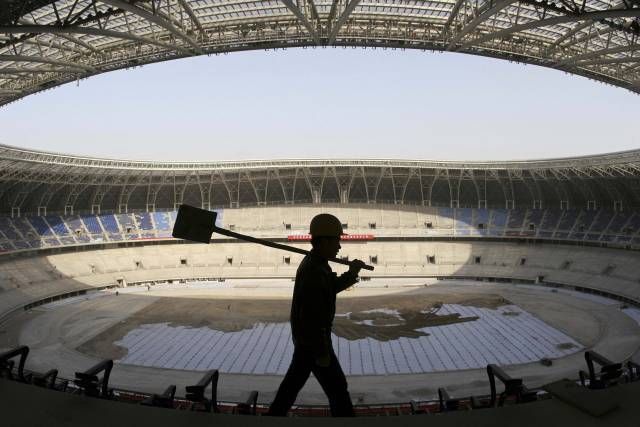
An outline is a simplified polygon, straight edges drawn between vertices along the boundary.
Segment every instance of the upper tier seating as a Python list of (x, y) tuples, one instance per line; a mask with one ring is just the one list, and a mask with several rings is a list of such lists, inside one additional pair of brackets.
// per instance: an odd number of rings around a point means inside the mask
[(118, 234), (120, 233), (120, 229), (117, 223), (114, 215), (101, 215), (100, 214), (99, 219), (107, 233)]
[(82, 221), (89, 233), (95, 235), (100, 235), (104, 232), (101, 226), (97, 216), (91, 215), (84, 215), (80, 217)]
[(59, 236), (66, 235), (70, 234), (70, 229), (74, 229), (78, 228), (77, 222), (75, 217), (68, 218), (64, 219), (59, 216), (47, 216), (45, 218), (51, 229), (55, 234)]
[[(338, 215), (345, 225), (347, 234), (372, 234), (377, 237), (500, 237), (531, 238), (611, 243), (619, 245), (640, 245), (640, 214), (632, 211), (618, 212), (608, 210), (502, 209), (403, 207), (371, 207), (366, 205), (322, 206), (309, 206), (254, 207), (222, 210), (218, 208), (218, 225), (261, 237), (282, 238), (292, 234), (306, 234), (310, 217), (321, 211), (328, 211)], [(21, 218), (0, 217), (0, 252), (6, 252), (81, 244), (104, 243), (128, 240), (170, 238), (177, 212), (166, 212), (61, 216), (29, 216)]]
[(137, 224), (139, 229), (142, 230), (147, 230), (151, 231), (154, 230), (154, 226), (151, 218), (151, 214), (147, 212), (143, 213), (134, 215)]
[[(31, 225), (40, 236), (50, 236), (54, 234), (53, 230), (50, 227), (46, 222), (44, 217), (28, 217), (26, 218)], [(23, 230), (29, 230), (26, 226)]]

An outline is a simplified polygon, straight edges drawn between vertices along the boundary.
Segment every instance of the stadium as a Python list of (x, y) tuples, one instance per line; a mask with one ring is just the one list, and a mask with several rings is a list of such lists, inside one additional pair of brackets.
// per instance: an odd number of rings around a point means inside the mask
[[(214, 233), (208, 245), (171, 237), (178, 210), (184, 204), (217, 212), (217, 227), (302, 249), (310, 249), (309, 222), (317, 213), (333, 213), (343, 224), (342, 261), (360, 259), (375, 267), (338, 298), (333, 334), (334, 350), (347, 376), (357, 415), (375, 424), (457, 423), (534, 425), (543, 422), (633, 425), (640, 373), (640, 150), (574, 157), (491, 162), (379, 159), (284, 159), (172, 162), (100, 158), (0, 145), (0, 377), (1, 413), (10, 425), (34, 425), (50, 419), (64, 425), (170, 425), (181, 423), (255, 423), (273, 399), (293, 353), (289, 315), (294, 279), (303, 256), (257, 245)], [(191, 56), (260, 49), (342, 46), (452, 51), (545, 66), (640, 93), (638, 3), (506, 1), (488, 2), (335, 2), (89, 1), (11, 0), (0, 14), (0, 106), (32, 94), (102, 73)], [(291, 415), (300, 422), (330, 414), (322, 388), (311, 379), (300, 394)]]

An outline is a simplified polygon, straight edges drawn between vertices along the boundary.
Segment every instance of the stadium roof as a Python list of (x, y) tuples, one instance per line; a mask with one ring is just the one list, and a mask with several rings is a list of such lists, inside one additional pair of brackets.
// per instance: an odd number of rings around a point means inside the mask
[(185, 202), (206, 207), (307, 203), (380, 203), (470, 207), (608, 207), (640, 207), (640, 150), (570, 158), (526, 161), (469, 162), (416, 160), (340, 159), (263, 160), (216, 162), (165, 162), (101, 159), (35, 151), (0, 145), (0, 211), (45, 212), (63, 211), (67, 212), (169, 208)]
[(172, 0), (7, 0), (0, 9), (0, 106), (27, 95), (71, 81), (114, 70), (183, 57), (245, 50), (313, 46), (354, 46), (422, 49), (468, 53), (545, 66), (609, 83), (640, 93), (640, 17), (640, 0), (446, 0), (428, 1), (406, 0)]
[(122, 174), (130, 175), (145, 171), (154, 172), (170, 171), (174, 174), (182, 174), (201, 171), (257, 170), (271, 168), (306, 167), (382, 167), (434, 169), (498, 170), (513, 171), (517, 174), (522, 171), (558, 171), (565, 174), (583, 176), (640, 176), (640, 149), (593, 155), (559, 158), (505, 161), (469, 161), (378, 159), (284, 159), (262, 160), (220, 161), (201, 161), (181, 162), (98, 158), (35, 150), (0, 144), (0, 164), (5, 173), (17, 166), (27, 174), (31, 169), (41, 172), (43, 167), (52, 172), (71, 168), (84, 173), (103, 173), (106, 169), (116, 174), (119, 169)]

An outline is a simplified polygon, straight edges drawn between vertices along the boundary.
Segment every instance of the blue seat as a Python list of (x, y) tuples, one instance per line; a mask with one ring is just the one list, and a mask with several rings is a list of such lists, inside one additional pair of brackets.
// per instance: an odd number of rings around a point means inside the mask
[(614, 217), (611, 221), (605, 233), (611, 235), (615, 235), (624, 234), (626, 226), (630, 219), (632, 215), (631, 213), (623, 212), (617, 212)]
[(562, 216), (562, 211), (555, 209), (546, 209), (544, 215), (544, 216), (540, 225), (540, 232), (537, 234), (542, 237), (543, 231), (545, 234), (552, 233), (547, 237), (552, 237), (553, 233), (557, 227), (560, 220)]
[[(34, 216), (32, 217), (26, 217), (26, 219), (30, 224), (34, 228), (38, 235), (43, 236), (51, 236), (54, 234), (52, 230), (43, 217)], [(28, 232), (28, 226), (24, 225), (21, 225), (22, 229)], [(22, 222), (20, 221), (14, 221), (14, 224)], [(20, 220), (20, 218), (17, 219)]]
[(589, 231), (589, 232), (594, 233), (602, 233), (607, 227), (611, 221), (614, 215), (614, 212), (609, 210), (599, 210), (598, 214)]
[(456, 208), (454, 211), (454, 227), (456, 230), (464, 230), (470, 233), (470, 229), (474, 227), (473, 220), (473, 210), (469, 208)]
[(146, 231), (154, 230), (154, 228), (150, 213), (146, 212), (145, 213), (137, 214), (134, 215), (135, 218), (139, 229), (142, 230), (148, 230)]
[(157, 231), (172, 230), (172, 224), (171, 219), (168, 213), (162, 212), (154, 212), (153, 217), (156, 227)]
[(116, 221), (115, 217), (111, 213), (106, 215), (100, 215), (99, 220), (102, 224), (106, 232), (112, 234), (119, 234), (120, 230)]
[(525, 217), (526, 211), (522, 209), (512, 209), (508, 211), (508, 220), (506, 228), (519, 231), (522, 229)]
[(94, 234), (94, 235), (103, 233), (102, 229), (98, 220), (98, 217), (93, 215), (81, 215), (81, 220), (90, 234)]
[(71, 234), (65, 223), (63, 219), (59, 216), (48, 216), (44, 218), (48, 224), (53, 231), (55, 235), (60, 236), (65, 236)]
[(15, 240), (22, 240), (22, 237), (18, 235), (14, 227), (10, 218), (4, 217), (0, 217), (0, 231), (5, 235), (7, 239), (14, 241)]
[(565, 210), (562, 212), (562, 216), (558, 224), (557, 231), (554, 236), (556, 238), (567, 238), (569, 234), (569, 231), (573, 229), (575, 224), (578, 217), (579, 211), (571, 209), (572, 210)]

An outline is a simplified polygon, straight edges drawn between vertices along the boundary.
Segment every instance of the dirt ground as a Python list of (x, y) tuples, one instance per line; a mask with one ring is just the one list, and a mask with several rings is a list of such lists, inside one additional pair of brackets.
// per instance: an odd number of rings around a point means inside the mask
[[(393, 340), (402, 337), (416, 337), (429, 334), (416, 330), (426, 327), (472, 321), (477, 317), (463, 317), (458, 314), (437, 314), (443, 303), (494, 309), (511, 303), (501, 296), (493, 294), (480, 294), (476, 295), (449, 293), (436, 294), (431, 293), (416, 295), (391, 295), (356, 298), (338, 298), (333, 331), (338, 336), (351, 340), (361, 339), (369, 337), (381, 341)], [(163, 297), (79, 346), (76, 350), (91, 355), (119, 359), (126, 355), (127, 350), (114, 344), (132, 330), (144, 324), (167, 323), (171, 326), (182, 326), (197, 328), (206, 327), (220, 331), (233, 332), (251, 328), (258, 323), (283, 323), (289, 320), (290, 301), (285, 299), (254, 299), (248, 300), (226, 299), (178, 298)]]

